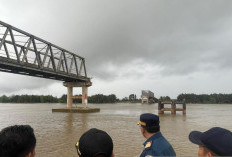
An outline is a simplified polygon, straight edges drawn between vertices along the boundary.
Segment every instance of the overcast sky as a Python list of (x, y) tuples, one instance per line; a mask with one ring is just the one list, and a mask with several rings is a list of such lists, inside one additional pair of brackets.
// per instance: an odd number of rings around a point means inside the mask
[[(89, 88), (89, 96), (97, 93), (110, 94), (116, 94), (119, 99), (133, 93), (140, 97), (142, 89), (150, 90), (154, 92), (156, 97), (168, 95), (174, 98), (181, 93), (194, 93), (199, 94), (222, 93), (232, 93), (232, 0), (206, 0), (202, 1), (190, 0), (41, 0), (37, 1), (25, 0), (0, 0), (0, 20), (39, 37), (82, 56), (86, 59), (87, 73), (89, 77), (92, 77), (93, 86)], [(62, 86), (62, 82), (0, 72), (0, 95), (5, 94), (9, 95), (14, 94), (50, 94), (56, 96), (60, 96), (66, 93), (66, 88)], [(79, 94), (80, 90), (75, 90), (73, 94)]]

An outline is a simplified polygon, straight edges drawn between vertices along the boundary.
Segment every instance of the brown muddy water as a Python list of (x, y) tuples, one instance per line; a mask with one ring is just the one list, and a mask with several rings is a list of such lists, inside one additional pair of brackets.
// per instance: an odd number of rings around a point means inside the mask
[[(29, 124), (34, 128), (37, 140), (36, 153), (36, 157), (78, 157), (74, 145), (75, 143), (84, 132), (91, 128), (96, 128), (104, 130), (112, 137), (114, 144), (114, 152), (116, 157), (134, 157), (139, 156), (143, 148), (142, 144), (145, 140), (140, 133), (140, 129), (136, 124), (139, 119), (140, 114), (148, 112), (158, 114), (157, 104), (148, 105), (136, 104), (91, 104), (88, 106), (100, 107), (101, 111), (98, 113), (89, 113), (85, 114), (75, 113), (52, 113), (51, 109), (54, 108), (64, 107), (64, 104), (0, 104), (0, 129), (10, 125), (21, 124)], [(168, 113), (160, 116), (161, 131), (173, 146), (178, 156), (197, 156), (197, 146), (189, 142), (188, 137), (189, 131), (196, 130), (204, 131), (212, 127), (217, 126), (223, 127), (232, 130), (232, 104), (187, 104), (187, 115), (182, 115), (181, 111), (175, 115)]]

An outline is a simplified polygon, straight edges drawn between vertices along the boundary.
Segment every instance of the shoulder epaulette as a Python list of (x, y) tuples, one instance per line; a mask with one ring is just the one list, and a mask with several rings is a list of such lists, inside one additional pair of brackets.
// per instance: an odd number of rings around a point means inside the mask
[(152, 144), (152, 141), (149, 141), (149, 143), (148, 141), (144, 147), (146, 150), (146, 148), (150, 148)]

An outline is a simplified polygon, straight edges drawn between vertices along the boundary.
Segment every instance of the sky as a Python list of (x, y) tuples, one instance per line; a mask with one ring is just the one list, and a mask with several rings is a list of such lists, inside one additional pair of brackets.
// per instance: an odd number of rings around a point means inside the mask
[[(85, 58), (88, 77), (92, 78), (93, 86), (88, 89), (89, 95), (98, 94), (115, 94), (119, 98), (127, 97), (131, 94), (136, 94), (139, 98), (142, 90), (149, 90), (155, 93), (155, 97), (168, 96), (175, 98), (182, 93), (210, 94), (213, 93), (232, 93), (232, 0), (206, 0), (202, 1), (190, 0), (99, 0), (41, 0), (37, 1), (25, 0), (0, 0), (0, 20), (57, 45)], [(38, 94), (58, 96), (65, 94), (67, 89), (58, 81), (0, 72), (0, 95), (25, 94)], [(80, 94), (81, 89), (75, 89), (73, 94)]]

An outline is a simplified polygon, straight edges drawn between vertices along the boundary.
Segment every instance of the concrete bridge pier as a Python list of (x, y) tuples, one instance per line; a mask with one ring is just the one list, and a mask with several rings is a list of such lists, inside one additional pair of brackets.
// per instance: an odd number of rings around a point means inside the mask
[(173, 100), (172, 102), (171, 107), (171, 114), (176, 114), (176, 104)]
[(164, 109), (163, 111), (164, 107), (164, 103), (163, 105), (161, 102), (160, 100), (158, 103), (158, 114), (164, 114)]
[(67, 87), (67, 108), (71, 108), (73, 103), (73, 98), (72, 100), (73, 94), (73, 87)]
[(92, 82), (64, 82), (63, 84), (66, 88), (67, 86), (67, 108), (72, 108), (73, 106), (73, 99), (77, 98), (78, 97), (74, 97), (73, 94), (73, 88), (76, 87), (82, 87), (82, 107), (86, 107), (87, 105), (88, 91), (88, 87), (92, 85)]
[(85, 85), (83, 88), (82, 86), (82, 107), (87, 107), (88, 99), (88, 89)]
[(185, 98), (183, 101), (183, 114), (186, 114), (186, 107)]
[[(66, 108), (56, 109), (52, 109), (53, 112), (73, 112), (84, 113), (95, 112), (99, 112), (100, 110), (100, 108), (91, 108), (87, 107), (88, 91), (88, 87), (92, 85), (92, 82), (64, 82), (63, 84), (66, 88), (67, 86), (67, 106)], [(82, 89), (82, 96), (73, 96), (73, 88), (75, 87), (81, 87)], [(82, 106), (80, 107), (73, 107), (73, 99), (82, 99)]]
[[(171, 114), (176, 114), (176, 111), (182, 111), (183, 114), (186, 114), (186, 106), (185, 99), (183, 102), (171, 101), (159, 101), (158, 106), (158, 114), (164, 114), (164, 111), (171, 111)], [(177, 104), (181, 104), (184, 106), (181, 108), (177, 108)], [(165, 108), (164, 104), (165, 106), (166, 104), (169, 105), (171, 105), (171, 108)]]
[[(67, 108), (72, 108), (73, 103), (73, 99), (75, 99), (78, 97), (73, 96), (73, 89), (74, 85), (73, 87), (71, 83), (71, 86), (70, 83), (67, 87)], [(82, 87), (82, 97), (81, 95), (82, 103), (82, 107), (86, 107), (88, 102), (88, 87), (84, 85)], [(80, 98), (79, 96), (78, 98)]]

